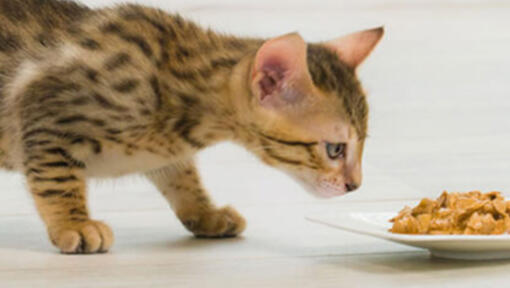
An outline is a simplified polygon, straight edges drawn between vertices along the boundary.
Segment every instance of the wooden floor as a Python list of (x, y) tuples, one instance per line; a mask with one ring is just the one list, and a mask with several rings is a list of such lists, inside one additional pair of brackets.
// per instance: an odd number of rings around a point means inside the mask
[[(195, 240), (183, 229), (158, 193), (144, 179), (134, 176), (118, 180), (91, 183), (91, 204), (94, 216), (111, 224), (118, 240), (110, 254), (77, 257), (60, 255), (47, 241), (44, 229), (24, 188), (23, 179), (17, 175), (0, 174), (0, 287), (397, 287), (456, 287), (507, 286), (510, 262), (462, 262), (431, 259), (426, 252), (375, 239), (336, 231), (307, 222), (303, 216), (332, 211), (366, 211), (395, 210), (424, 196), (436, 197), (442, 190), (495, 189), (510, 192), (510, 3), (502, 1), (407, 0), (237, 1), (232, 0), (184, 1), (140, 1), (184, 14), (221, 31), (254, 36), (270, 36), (298, 30), (309, 41), (324, 40), (351, 31), (385, 24), (387, 36), (359, 73), (370, 95), (371, 112), (370, 133), (365, 156), (365, 183), (360, 191), (346, 197), (327, 201), (313, 199), (282, 174), (264, 167), (241, 149), (228, 144), (215, 147), (200, 156), (201, 169), (208, 188), (220, 204), (231, 203), (248, 218), (248, 228), (243, 238), (226, 240)], [(89, 4), (98, 5), (106, 1), (90, 0)]]

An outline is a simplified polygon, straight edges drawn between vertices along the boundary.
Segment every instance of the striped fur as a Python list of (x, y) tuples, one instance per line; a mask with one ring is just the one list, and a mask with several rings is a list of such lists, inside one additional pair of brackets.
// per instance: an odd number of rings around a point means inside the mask
[[(51, 241), (64, 253), (91, 253), (108, 251), (113, 242), (113, 234), (107, 225), (90, 219), (86, 203), (86, 178), (91, 177), (111, 177), (131, 173), (145, 173), (163, 193), (185, 226), (198, 237), (225, 237), (237, 235), (243, 231), (246, 222), (233, 208), (216, 208), (201, 184), (192, 159), (196, 151), (221, 141), (236, 141), (246, 146), (267, 163), (285, 170), (316, 175), (329, 171), (323, 153), (323, 139), (316, 139), (305, 133), (297, 123), (279, 124), (258, 114), (250, 108), (253, 96), (247, 83), (254, 56), (265, 40), (233, 37), (203, 29), (178, 15), (136, 5), (125, 5), (99, 10), (93, 10), (70, 1), (0, 0), (0, 162), (3, 167), (24, 173), (40, 214), (47, 226)], [(362, 143), (365, 136), (368, 110), (364, 95), (353, 71), (321, 44), (309, 45), (308, 58), (309, 71), (315, 84), (331, 107), (354, 128), (358, 143)]]

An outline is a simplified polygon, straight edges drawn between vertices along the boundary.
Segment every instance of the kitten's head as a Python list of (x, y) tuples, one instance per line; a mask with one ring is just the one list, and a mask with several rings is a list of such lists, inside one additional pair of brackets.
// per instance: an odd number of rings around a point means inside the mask
[(250, 89), (252, 96), (249, 104), (254, 116), (252, 128), (258, 136), (258, 144), (253, 146), (256, 153), (268, 164), (281, 169), (300, 181), (312, 193), (321, 197), (331, 197), (355, 190), (361, 185), (361, 167), (363, 148), (367, 130), (368, 107), (364, 92), (356, 76), (356, 69), (371, 52), (383, 35), (383, 28), (378, 28), (348, 35), (332, 41), (316, 44), (306, 44), (298, 34), (291, 34), (269, 40), (263, 44), (256, 54), (251, 72)]

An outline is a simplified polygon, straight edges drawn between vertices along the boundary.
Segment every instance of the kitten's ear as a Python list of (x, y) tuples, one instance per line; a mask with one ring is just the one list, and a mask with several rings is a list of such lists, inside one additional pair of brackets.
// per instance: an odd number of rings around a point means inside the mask
[(379, 27), (350, 34), (330, 41), (323, 44), (335, 51), (341, 60), (354, 69), (360, 65), (365, 60), (381, 39), (384, 33), (384, 27)]
[(263, 44), (256, 54), (254, 64), (252, 75), (252, 90), (257, 97), (261, 104), (265, 107), (279, 108), (289, 104), (294, 104), (302, 100), (306, 93), (313, 83), (308, 71), (307, 60), (307, 45), (300, 35), (296, 33), (292, 33), (269, 40)]

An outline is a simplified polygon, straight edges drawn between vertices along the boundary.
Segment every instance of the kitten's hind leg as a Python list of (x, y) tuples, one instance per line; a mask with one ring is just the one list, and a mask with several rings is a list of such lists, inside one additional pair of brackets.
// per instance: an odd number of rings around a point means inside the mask
[(86, 184), (84, 176), (85, 165), (80, 161), (72, 158), (64, 146), (60, 146), (51, 141), (44, 140), (45, 144), (25, 149), (24, 167), (28, 185), (33, 196), (38, 210), (47, 227), (49, 236), (53, 244), (59, 248), (61, 252), (70, 254), (106, 252), (113, 243), (113, 235), (111, 229), (101, 222), (90, 220), (86, 200)]
[(230, 207), (217, 208), (211, 201), (207, 193), (202, 186), (196, 169), (192, 161), (187, 162), (189, 163), (167, 167), (147, 173), (147, 177), (156, 185), (168, 201), (176, 214), (185, 227), (197, 237), (217, 238), (230, 237), (234, 237), (243, 232), (246, 224), (244, 218), (234, 209)]

